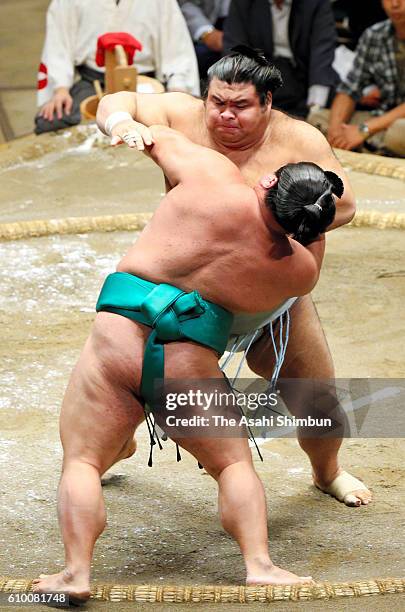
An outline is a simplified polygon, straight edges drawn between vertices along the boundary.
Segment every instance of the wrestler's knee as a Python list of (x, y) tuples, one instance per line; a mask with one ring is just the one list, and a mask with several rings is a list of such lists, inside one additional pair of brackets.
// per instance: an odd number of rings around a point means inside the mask
[(291, 414), (298, 419), (304, 419), (308, 422), (319, 423), (325, 423), (322, 425), (311, 427), (306, 427), (302, 432), (299, 428), (299, 433), (304, 433), (310, 437), (335, 436), (343, 436), (347, 422), (347, 418), (345, 413), (337, 396), (335, 385), (333, 381), (327, 381), (312, 379), (285, 379), (279, 381), (278, 385), (282, 398)]
[(224, 470), (235, 464), (243, 462), (252, 463), (251, 453), (246, 439), (229, 439), (225, 440), (218, 440), (216, 445), (212, 445), (206, 442), (193, 448), (188, 449), (198, 460), (203, 466), (206, 472), (216, 480), (219, 479)]
[(314, 379), (300, 379), (296, 378), (290, 379), (287, 378), (278, 380), (278, 389), (283, 400), (294, 416), (302, 416), (316, 409), (331, 413), (339, 403), (336, 394), (336, 389), (333, 382), (329, 383), (325, 381)]
[(92, 432), (92, 436), (90, 439), (88, 433), (89, 429), (87, 429), (87, 435), (77, 430), (74, 431), (61, 428), (61, 437), (63, 448), (63, 460), (62, 471), (64, 471), (70, 466), (74, 464), (91, 467), (98, 472), (100, 476), (105, 473), (108, 469), (118, 461), (128, 458), (135, 453), (136, 446), (132, 446), (125, 438), (128, 432), (131, 432), (131, 442), (133, 443), (133, 430), (132, 419), (129, 417), (126, 423), (120, 426), (119, 430), (114, 430), (114, 424), (110, 424), (108, 431), (102, 432), (98, 430)]
[(218, 480), (221, 474), (231, 463), (221, 462), (210, 461), (206, 460), (203, 466), (205, 470), (210, 476), (216, 480)]

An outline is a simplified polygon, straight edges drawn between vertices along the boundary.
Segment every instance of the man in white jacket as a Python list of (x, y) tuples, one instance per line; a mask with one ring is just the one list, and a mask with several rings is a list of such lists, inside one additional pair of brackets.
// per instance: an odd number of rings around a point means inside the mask
[[(37, 134), (75, 125), (80, 122), (80, 101), (94, 93), (93, 82), (96, 78), (103, 82), (103, 70), (98, 67), (95, 60), (98, 36), (109, 32), (127, 32), (140, 41), (144, 49), (136, 54), (135, 64), (140, 74), (153, 76), (163, 83), (169, 91), (183, 91), (199, 96), (198, 69), (193, 46), (187, 27), (176, 0), (56, 0), (52, 0), (47, 13), (45, 41), (38, 76), (38, 105), (40, 109), (35, 121)], [(75, 83), (75, 69), (80, 73), (81, 79)]]

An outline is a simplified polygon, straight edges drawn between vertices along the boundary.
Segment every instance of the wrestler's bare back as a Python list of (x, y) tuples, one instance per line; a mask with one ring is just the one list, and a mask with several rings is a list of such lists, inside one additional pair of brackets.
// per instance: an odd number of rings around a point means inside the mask
[(187, 291), (198, 290), (204, 298), (219, 304), (233, 312), (258, 312), (272, 309), (289, 297), (309, 293), (318, 278), (320, 261), (319, 256), (323, 251), (323, 243), (316, 247), (316, 258), (312, 251), (278, 233), (274, 232), (266, 225), (256, 192), (248, 186), (236, 166), (222, 155), (194, 144), (187, 139), (167, 128), (159, 128), (151, 155), (161, 166), (171, 182), (179, 180), (162, 201), (152, 219), (137, 241), (120, 263), (117, 269), (138, 275), (151, 281), (172, 284)]

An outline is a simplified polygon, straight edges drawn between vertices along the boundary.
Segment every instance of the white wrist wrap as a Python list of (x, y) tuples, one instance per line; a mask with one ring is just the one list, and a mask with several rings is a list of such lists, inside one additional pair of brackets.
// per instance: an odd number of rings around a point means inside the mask
[(105, 122), (104, 129), (105, 133), (109, 136), (111, 136), (112, 129), (119, 123), (128, 120), (133, 120), (132, 116), (127, 112), (122, 111), (118, 111), (110, 114), (107, 118)]

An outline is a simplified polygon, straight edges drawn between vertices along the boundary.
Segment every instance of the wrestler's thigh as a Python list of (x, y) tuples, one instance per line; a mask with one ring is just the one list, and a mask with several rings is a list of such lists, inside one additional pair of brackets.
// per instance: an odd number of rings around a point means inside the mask
[[(281, 378), (315, 378), (330, 379), (334, 378), (334, 367), (329, 348), (314, 304), (309, 294), (298, 299), (290, 309), (291, 323), (288, 343), (284, 361), (280, 373)], [(271, 378), (275, 364), (275, 357), (273, 345), (270, 335), (266, 330), (259, 340), (254, 344), (249, 352), (247, 361), (250, 368), (258, 375), (266, 379)], [(278, 341), (278, 329), (275, 336)]]
[(310, 294), (298, 299), (290, 310), (291, 320), (290, 335), (284, 362), (280, 372), (280, 377), (290, 378), (333, 379), (335, 374), (333, 362), (327, 342), (316, 308)]
[[(176, 379), (176, 386), (180, 392), (188, 389), (187, 380), (201, 380), (204, 392), (232, 393), (218, 365), (218, 355), (210, 349), (191, 343), (174, 343), (166, 347), (166, 355), (165, 374), (168, 379)], [(196, 437), (196, 428), (189, 436), (187, 426), (179, 436), (171, 436), (174, 441), (178, 443), (180, 447), (191, 453), (204, 467), (208, 473), (217, 478), (224, 468), (234, 463), (242, 461), (252, 462), (251, 452), (248, 445), (247, 437), (219, 437), (224, 430), (229, 435), (229, 428), (225, 427), (221, 429), (217, 427), (204, 429), (204, 438)], [(198, 414), (204, 416), (204, 412), (191, 405), (187, 410), (188, 417)], [(211, 410), (211, 414), (221, 412), (221, 406)], [(240, 416), (239, 412), (230, 414), (228, 411), (228, 416)], [(181, 388), (181, 380), (184, 380), (184, 389)], [(241, 433), (240, 427), (236, 432)]]
[(122, 317), (108, 313), (99, 313), (78, 362), (73, 371), (64, 397), (60, 420), (60, 427), (65, 461), (79, 458), (93, 464), (102, 472), (110, 466), (143, 417), (143, 409), (135, 394), (139, 388), (143, 348), (143, 331), (131, 321)]

